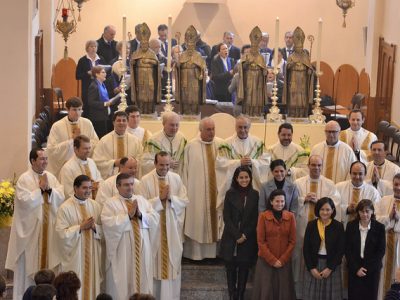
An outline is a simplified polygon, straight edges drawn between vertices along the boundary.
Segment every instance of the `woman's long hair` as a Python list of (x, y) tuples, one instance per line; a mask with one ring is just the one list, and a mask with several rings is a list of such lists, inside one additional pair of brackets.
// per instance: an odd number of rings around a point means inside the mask
[(252, 173), (248, 166), (241, 166), (237, 168), (236, 169), (233, 176), (231, 184), (231, 188), (238, 190), (242, 189), (237, 181), (237, 180), (239, 176), (240, 172), (246, 172), (249, 176), (250, 177), (250, 181), (248, 187), (247, 187), (248, 189), (252, 188)]

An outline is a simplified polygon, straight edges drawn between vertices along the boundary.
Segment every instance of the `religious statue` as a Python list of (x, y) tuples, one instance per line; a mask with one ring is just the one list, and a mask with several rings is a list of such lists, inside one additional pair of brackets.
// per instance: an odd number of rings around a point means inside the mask
[(303, 48), (305, 37), (303, 30), (298, 26), (293, 32), (294, 46), (294, 52), (288, 57), (287, 61), (285, 79), (283, 98), (283, 103), (287, 105), (287, 115), (291, 117), (308, 117), (310, 106), (313, 102), (313, 93), (314, 71), (313, 67), (312, 67), (308, 53)]
[(161, 72), (159, 62), (156, 55), (149, 47), (149, 40), (151, 33), (147, 24), (143, 22), (137, 29), (135, 33), (140, 43), (140, 47), (132, 54), (131, 61), (131, 99), (140, 109), (143, 114), (152, 114), (155, 110), (155, 104), (160, 101), (161, 89)]
[(242, 113), (252, 116), (261, 116), (263, 113), (267, 98), (266, 91), (267, 70), (265, 61), (263, 57), (259, 52), (259, 44), (262, 38), (262, 33), (259, 27), (257, 26), (251, 31), (250, 35), (251, 47), (250, 52), (242, 57), (238, 65), (239, 81), (237, 92), (237, 104), (242, 104)]
[(198, 37), (197, 31), (194, 26), (191, 25), (185, 32), (185, 41), (187, 48), (180, 56), (175, 66), (175, 72), (176, 76), (175, 83), (175, 98), (180, 104), (180, 110), (181, 114), (199, 114), (199, 109), (201, 104), (205, 103), (206, 95), (206, 64), (200, 53), (196, 49), (196, 44)]

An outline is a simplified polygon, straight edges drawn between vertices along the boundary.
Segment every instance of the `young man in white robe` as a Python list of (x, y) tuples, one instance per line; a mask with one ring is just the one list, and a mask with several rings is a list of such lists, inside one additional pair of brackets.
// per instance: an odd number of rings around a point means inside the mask
[(382, 262), (383, 266), (381, 273), (378, 299), (383, 299), (387, 291), (394, 280), (396, 271), (400, 269), (400, 190), (400, 175), (398, 172), (393, 179), (393, 191), (392, 195), (386, 196), (383, 197), (376, 206), (376, 220), (385, 225), (386, 233), (386, 252)]
[(107, 199), (103, 206), (101, 217), (106, 243), (106, 290), (114, 299), (119, 300), (127, 299), (135, 293), (153, 293), (153, 267), (152, 256), (154, 252), (153, 235), (157, 227), (159, 220), (159, 216), (148, 201), (141, 196), (134, 194), (134, 177), (126, 173), (121, 173), (117, 176), (116, 185), (119, 194), (111, 198)]
[[(303, 291), (303, 277), (306, 271), (303, 256), (303, 243), (306, 227), (309, 221), (315, 220), (315, 205), (318, 200), (323, 197), (330, 197), (334, 202), (336, 207), (340, 207), (340, 196), (333, 181), (321, 175), (321, 173), (323, 166), (322, 158), (318, 155), (314, 155), (309, 157), (308, 167), (309, 171), (309, 175), (299, 178), (294, 183), (297, 187), (299, 192), (298, 203), (298, 211), (296, 219), (296, 245), (293, 257), (293, 272), (296, 290), (296, 296), (298, 299), (302, 299)], [(340, 220), (340, 213), (336, 213), (335, 219)]]
[(83, 300), (90, 299), (94, 299), (100, 292), (100, 287), (104, 274), (104, 267), (101, 260), (102, 254), (102, 250), (101, 246), (103, 235), (100, 217), (101, 207), (96, 201), (90, 199), (92, 188), (92, 182), (89, 176), (83, 175), (78, 175), (73, 182), (74, 194), (62, 204), (57, 213), (56, 229), (58, 237), (58, 255), (61, 261), (61, 272), (74, 271), (81, 280), (81, 287), (78, 292), (78, 298)]
[(214, 120), (208, 117), (201, 120), (199, 126), (200, 135), (189, 142), (185, 149), (184, 160), (184, 166), (182, 179), (185, 186), (190, 200), (186, 210), (186, 219), (191, 221), (185, 223), (184, 234), (185, 232), (185, 239), (183, 256), (193, 260), (201, 260), (205, 258), (215, 258), (216, 256), (218, 233), (222, 226), (222, 217), (223, 207), (222, 203), (217, 203), (217, 187), (215, 166), (215, 162), (219, 146), (223, 140), (215, 136), (215, 125)]
[(136, 179), (138, 166), (136, 159), (131, 157), (124, 157), (120, 160), (119, 173), (110, 177), (104, 181), (101, 182), (97, 193), (96, 200), (99, 204), (103, 205), (105, 201), (119, 194), (116, 184), (116, 179), (119, 174), (124, 173), (128, 174), (134, 177), (134, 194), (138, 194), (139, 185), (140, 181)]
[(181, 276), (181, 263), (183, 248), (183, 229), (185, 214), (185, 208), (188, 204), (188, 200), (185, 187), (179, 175), (169, 170), (171, 159), (170, 155), (166, 152), (161, 151), (155, 157), (155, 169), (141, 179), (141, 192), (144, 197), (149, 200), (153, 207), (160, 215), (160, 222), (156, 230), (154, 241), (153, 254), (154, 276), (154, 295), (157, 300), (180, 300)]
[(127, 132), (136, 136), (141, 142), (143, 147), (145, 146), (148, 140), (152, 135), (152, 133), (148, 130), (141, 127), (140, 126), (141, 115), (138, 107), (134, 105), (129, 105), (125, 110), (125, 111), (128, 116), (128, 123)]
[(61, 169), (60, 174), (60, 181), (64, 188), (64, 192), (66, 199), (74, 195), (74, 190), (73, 183), (76, 177), (83, 174), (88, 176), (92, 181), (92, 190), (91, 199), (95, 199), (99, 184), (103, 181), (100, 173), (95, 163), (89, 156), (91, 152), (91, 146), (90, 139), (84, 135), (80, 135), (74, 139), (74, 156), (69, 159), (64, 165)]
[(271, 155), (271, 160), (282, 159), (285, 163), (288, 169), (288, 173), (293, 181), (297, 178), (307, 175), (307, 169), (306, 164), (307, 156), (304, 149), (299, 145), (292, 141), (293, 135), (293, 126), (289, 123), (284, 123), (279, 126), (278, 131), (278, 142), (268, 148), (268, 151)]
[(353, 150), (356, 155), (357, 159), (365, 163), (371, 160), (370, 149), (371, 143), (377, 140), (377, 136), (373, 133), (361, 127), (365, 121), (365, 117), (361, 110), (357, 109), (353, 109), (349, 114), (348, 119), (350, 124), (349, 128), (340, 132), (340, 140), (345, 143), (349, 145)]
[(55, 176), (46, 170), (47, 164), (47, 157), (44, 149), (31, 149), (29, 160), (31, 164), (31, 168), (20, 176), (16, 185), (16, 190), (13, 222), (12, 224), (5, 268), (14, 271), (14, 282), (13, 299), (18, 300), (22, 299), (24, 292), (29, 286), (34, 285), (34, 274), (41, 269), (53, 269), (58, 265), (59, 261), (55, 253), (56, 244), (54, 239), (55, 231), (56, 214), (59, 207), (64, 200), (63, 186), (57, 181)]
[(256, 137), (249, 134), (251, 123), (247, 117), (241, 116), (236, 118), (235, 128), (236, 133), (232, 136), (224, 141), (220, 146), (216, 162), (217, 178), (219, 197), (219, 201), (223, 201), (226, 192), (229, 188), (231, 184), (231, 179), (236, 168), (240, 166), (247, 166), (252, 170), (253, 180), (253, 188), (259, 191), (262, 183), (268, 180), (270, 161), (271, 163), (271, 157), (269, 153), (264, 151), (264, 143)]
[(127, 116), (125, 112), (118, 111), (113, 114), (113, 122), (114, 130), (101, 138), (94, 151), (93, 158), (104, 180), (118, 173), (121, 157), (133, 157), (140, 161), (142, 153), (142, 148), (140, 140), (135, 136), (126, 132), (127, 126)]
[(326, 141), (317, 144), (312, 148), (311, 155), (320, 155), (323, 159), (324, 164), (323, 166), (322, 175), (329, 179), (331, 179), (335, 184), (346, 180), (347, 179), (350, 166), (357, 159), (352, 148), (345, 143), (339, 141), (340, 125), (335, 121), (330, 121), (326, 124), (325, 129)]
[(144, 148), (141, 171), (142, 177), (154, 169), (154, 159), (157, 152), (164, 151), (170, 154), (171, 158), (171, 166), (170, 164), (171, 171), (181, 175), (183, 166), (184, 156), (184, 151), (187, 141), (183, 134), (179, 131), (180, 121), (180, 116), (176, 113), (171, 111), (169, 112), (164, 112), (162, 116), (162, 121), (163, 129), (157, 132), (151, 137), (148, 140)]
[(81, 100), (75, 96), (66, 101), (66, 106), (68, 113), (68, 115), (53, 124), (48, 137), (46, 151), (49, 159), (48, 170), (58, 178), (61, 169), (65, 162), (66, 162), (74, 155), (73, 142), (74, 138), (80, 135), (84, 135), (89, 138), (93, 150), (98, 143), (99, 139), (90, 120), (83, 117), (81, 117), (83, 104)]

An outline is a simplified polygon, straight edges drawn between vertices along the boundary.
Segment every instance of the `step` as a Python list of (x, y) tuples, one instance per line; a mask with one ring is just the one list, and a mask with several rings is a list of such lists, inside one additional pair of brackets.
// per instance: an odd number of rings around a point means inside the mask
[(225, 267), (221, 265), (206, 265), (182, 264), (182, 281), (195, 281), (203, 283), (226, 284), (226, 276)]
[[(226, 300), (229, 298), (228, 293), (227, 286), (226, 284), (212, 283), (208, 283), (200, 282), (196, 280), (188, 281), (182, 282), (181, 287), (181, 295), (180, 300), (203, 300), (205, 299), (210, 300)], [(253, 283), (249, 282), (246, 287), (245, 298), (246, 300), (250, 300), (253, 287)]]

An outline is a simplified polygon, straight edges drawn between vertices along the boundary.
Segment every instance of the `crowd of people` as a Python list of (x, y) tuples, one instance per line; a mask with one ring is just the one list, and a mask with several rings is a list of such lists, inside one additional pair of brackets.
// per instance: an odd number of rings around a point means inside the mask
[[(243, 115), (236, 118), (232, 136), (224, 140), (215, 136), (215, 122), (210, 116), (199, 121), (199, 135), (189, 142), (179, 130), (180, 116), (171, 110), (162, 114), (162, 130), (153, 134), (140, 126), (140, 110), (134, 106), (113, 113), (113, 130), (99, 139), (91, 121), (81, 116), (83, 104), (79, 98), (70, 98), (66, 103), (68, 115), (52, 125), (46, 149), (32, 149), (29, 158), (31, 166), (17, 181), (14, 216), (5, 268), (14, 271), (14, 299), (22, 299), (25, 291), (35, 284), (34, 277), (40, 270), (49, 269), (59, 276), (75, 278), (69, 291), (77, 294), (78, 299), (93, 299), (104, 291), (114, 299), (127, 299), (135, 293), (153, 294), (156, 299), (180, 299), (182, 257), (197, 261), (219, 257), (225, 261), (229, 299), (244, 299), (249, 269), (256, 264), (252, 299), (382, 299), (395, 277), (399, 257), (398, 242), (400, 207), (400, 168), (386, 159), (386, 145), (372, 133), (362, 128), (364, 118), (361, 110), (352, 110), (349, 116), (350, 128), (342, 131), (336, 120), (325, 124), (326, 140), (313, 146), (309, 158), (306, 150), (292, 141), (294, 127), (286, 122), (279, 126), (277, 143), (267, 148), (258, 137), (250, 134), (251, 120)], [(64, 299), (60, 290), (65, 279), (53, 281), (59, 299)]]

